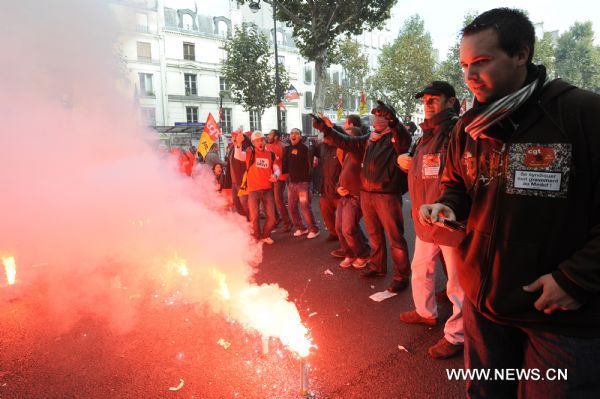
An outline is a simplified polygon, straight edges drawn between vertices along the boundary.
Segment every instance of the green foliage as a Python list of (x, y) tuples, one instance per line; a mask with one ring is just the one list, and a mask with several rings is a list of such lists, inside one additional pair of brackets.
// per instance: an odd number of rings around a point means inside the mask
[[(381, 29), (390, 15), (391, 8), (398, 0), (309, 0), (305, 1), (293, 0), (276, 0), (277, 20), (285, 23), (292, 28), (297, 47), (304, 58), (315, 62), (315, 88), (313, 110), (322, 112), (325, 96), (326, 70), (338, 45), (339, 39), (342, 35), (359, 35), (365, 30)], [(262, 0), (269, 4), (273, 4), (273, 0)], [(245, 3), (249, 0), (239, 0), (240, 3)]]
[(599, 92), (600, 90), (600, 49), (593, 44), (594, 34), (591, 21), (582, 23), (576, 22), (570, 29), (559, 37), (556, 48), (555, 62), (556, 64), (556, 74), (569, 82), (582, 88)]
[(332, 82), (329, 78), (327, 82), (327, 91), (325, 96), (324, 107), (329, 109), (337, 107), (339, 95), (342, 95), (345, 111), (348, 107), (348, 102), (354, 103), (354, 98), (360, 96), (360, 91), (365, 88), (365, 84), (369, 71), (369, 63), (368, 56), (362, 52), (362, 48), (358, 42), (350, 38), (347, 38), (339, 44), (338, 50), (331, 59), (331, 63), (342, 66), (342, 76), (344, 76), (342, 82)]
[(379, 58), (379, 68), (370, 80), (373, 93), (376, 97), (394, 106), (401, 116), (408, 116), (413, 114), (419, 101), (413, 97), (425, 85), (434, 79), (434, 68), (435, 62), (432, 43), (429, 33), (425, 31), (423, 21), (417, 14), (409, 18), (401, 30), (396, 40), (390, 45), (384, 46)]
[[(221, 72), (230, 85), (230, 95), (234, 102), (243, 106), (245, 111), (258, 111), (261, 115), (267, 107), (275, 106), (275, 97), (274, 57), (269, 46), (267, 36), (251, 28), (244, 29), (236, 27), (234, 35), (225, 41), (224, 48), (227, 55), (222, 67)], [(289, 85), (289, 79), (282, 65), (279, 65), (281, 90), (285, 90)]]
[[(436, 72), (436, 79), (446, 81), (452, 85), (455, 89), (458, 99), (462, 99), (468, 97), (473, 97), (464, 81), (464, 74), (460, 62), (460, 49), (461, 33), (457, 33), (455, 44), (448, 50), (447, 58), (442, 62), (440, 64)], [(463, 23), (463, 27), (466, 26), (473, 21), (477, 14), (469, 13), (464, 16)]]
[(547, 76), (553, 79), (556, 75), (555, 58), (556, 49), (554, 37), (551, 32), (544, 32), (542, 38), (536, 38), (533, 61), (534, 64), (538, 65), (540, 64), (545, 66), (547, 71)]

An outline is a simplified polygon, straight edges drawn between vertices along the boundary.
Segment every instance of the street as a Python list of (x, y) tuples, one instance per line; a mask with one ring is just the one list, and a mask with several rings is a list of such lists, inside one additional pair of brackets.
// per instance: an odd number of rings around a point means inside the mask
[[(119, 335), (111, 333), (96, 319), (83, 317), (74, 327), (64, 331), (47, 321), (43, 310), (35, 309), (36, 295), (43, 295), (41, 291), (0, 302), (0, 398), (291, 398), (300, 397), (301, 382), (301, 362), (277, 340), (271, 338), (268, 355), (261, 354), (261, 339), (256, 333), (245, 331), (238, 324), (212, 312), (204, 304), (184, 303), (166, 307), (151, 298), (143, 300), (134, 330)], [(440, 361), (431, 359), (426, 352), (443, 334), (443, 323), (433, 328), (401, 324), (397, 314), (413, 308), (410, 290), (381, 302), (374, 302), (369, 296), (386, 288), (392, 276), (373, 280), (362, 280), (355, 269), (341, 269), (329, 254), (338, 244), (325, 242), (327, 233), (322, 226), (321, 235), (313, 241), (278, 232), (272, 234), (276, 244), (264, 247), (264, 259), (255, 276), (256, 283), (276, 283), (288, 290), (290, 299), (295, 301), (317, 347), (308, 358), (310, 366), (308, 384), (310, 395), (317, 398), (464, 398), (464, 381), (448, 381), (446, 369), (462, 367), (462, 358)], [(405, 224), (410, 248), (414, 245), (414, 235), (405, 196)], [(449, 304), (440, 304), (440, 317), (443, 322), (449, 314)], [(438, 287), (444, 283), (438, 278)]]

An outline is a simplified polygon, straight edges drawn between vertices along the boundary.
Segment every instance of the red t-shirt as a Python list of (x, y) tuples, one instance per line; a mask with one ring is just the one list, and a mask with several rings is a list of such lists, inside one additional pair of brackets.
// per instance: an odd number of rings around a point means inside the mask
[[(272, 188), (272, 183), (268, 180), (273, 173), (273, 166), (272, 162), (273, 156), (271, 152), (267, 150), (263, 151), (259, 151), (255, 148), (254, 153), (254, 157), (249, 151), (247, 154), (246, 161), (248, 166), (247, 173), (247, 182), (248, 192)], [(253, 156), (255, 161), (250, 165), (250, 161)]]
[[(280, 142), (276, 144), (273, 144), (270, 143), (266, 145), (266, 149), (273, 152), (275, 155), (275, 163), (279, 168), (281, 172), (282, 168), (283, 146), (281, 142)], [(284, 174), (282, 173), (279, 178), (278, 180), (281, 181), (285, 181), (287, 178), (288, 174)]]

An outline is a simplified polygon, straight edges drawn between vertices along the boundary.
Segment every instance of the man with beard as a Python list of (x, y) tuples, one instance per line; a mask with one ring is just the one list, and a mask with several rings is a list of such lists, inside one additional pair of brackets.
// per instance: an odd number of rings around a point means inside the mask
[(406, 174), (400, 170), (396, 164), (397, 156), (407, 152), (411, 142), (410, 135), (397, 118), (393, 109), (379, 101), (379, 106), (371, 111), (375, 116), (373, 126), (375, 131), (369, 135), (353, 137), (341, 133), (341, 128), (328, 126), (322, 118), (314, 117), (313, 126), (332, 139), (334, 144), (346, 151), (362, 154), (360, 203), (371, 249), (370, 260), (367, 267), (362, 270), (360, 276), (364, 278), (384, 277), (387, 272), (387, 248), (385, 238), (386, 232), (390, 242), (393, 265), (393, 280), (388, 290), (399, 293), (408, 286), (410, 274), (407, 243), (404, 237), (404, 230), (402, 210), (402, 196), (406, 182)]
[[(530, 370), (539, 373), (538, 379), (473, 379), (467, 381), (467, 393), (470, 398), (600, 397), (600, 383), (597, 366), (600, 359), (600, 137), (600, 95), (576, 88), (560, 79), (548, 80), (544, 66), (533, 65), (535, 34), (530, 20), (521, 11), (499, 7), (481, 14), (464, 28), (460, 48), (460, 58), (466, 82), (476, 99), (473, 108), (466, 112), (456, 126), (448, 150), (448, 157), (442, 180), (444, 191), (434, 204), (422, 205), (420, 212), (423, 223), (439, 223), (441, 217), (451, 221), (467, 219), (466, 238), (459, 247), (459, 280), (465, 292), (463, 315), (465, 334), (465, 368), (472, 369)], [(568, 372), (568, 378), (555, 378), (560, 370)]]
[[(306, 145), (302, 143), (302, 133), (300, 129), (295, 128), (290, 131), (290, 146), (285, 147), (284, 151), (282, 164), (283, 172), (289, 174), (288, 197), (288, 205), (290, 209), (291, 217), (296, 229), (294, 233), (295, 238), (306, 234), (308, 239), (314, 239), (320, 234), (312, 209), (312, 194), (310, 185), (311, 179), (311, 172), (313, 160), (313, 154)], [(305, 225), (300, 215), (299, 205), (307, 225)]]

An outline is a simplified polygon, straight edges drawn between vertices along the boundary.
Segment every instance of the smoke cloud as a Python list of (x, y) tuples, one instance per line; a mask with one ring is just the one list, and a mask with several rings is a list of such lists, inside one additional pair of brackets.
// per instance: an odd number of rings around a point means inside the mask
[[(297, 324), (301, 324), (295, 306), (286, 302), (287, 293), (276, 286), (256, 286), (252, 284), (253, 264), (260, 260), (260, 248), (250, 241), (246, 221), (240, 216), (223, 212), (224, 200), (213, 190), (212, 174), (205, 172), (192, 179), (180, 176), (175, 167), (157, 153), (154, 133), (140, 127), (137, 121), (138, 109), (131, 99), (131, 88), (125, 78), (125, 67), (118, 55), (118, 27), (106, 1), (97, 0), (19, 0), (6, 5), (3, 11), (7, 17), (0, 27), (0, 46), (4, 54), (0, 69), (0, 109), (3, 116), (0, 137), (0, 202), (0, 256), (14, 256), (17, 264), (17, 286), (22, 294), (35, 301), (65, 329), (89, 313), (103, 319), (118, 333), (134, 328), (137, 313), (143, 310), (144, 298), (151, 296), (172, 300), (210, 303), (214, 309), (226, 311), (250, 327), (253, 321), (237, 303), (264, 291), (268, 302), (274, 301)], [(271, 336), (279, 332), (263, 319), (258, 327)], [(0, 291), (4, 288), (4, 276), (0, 274)]]

